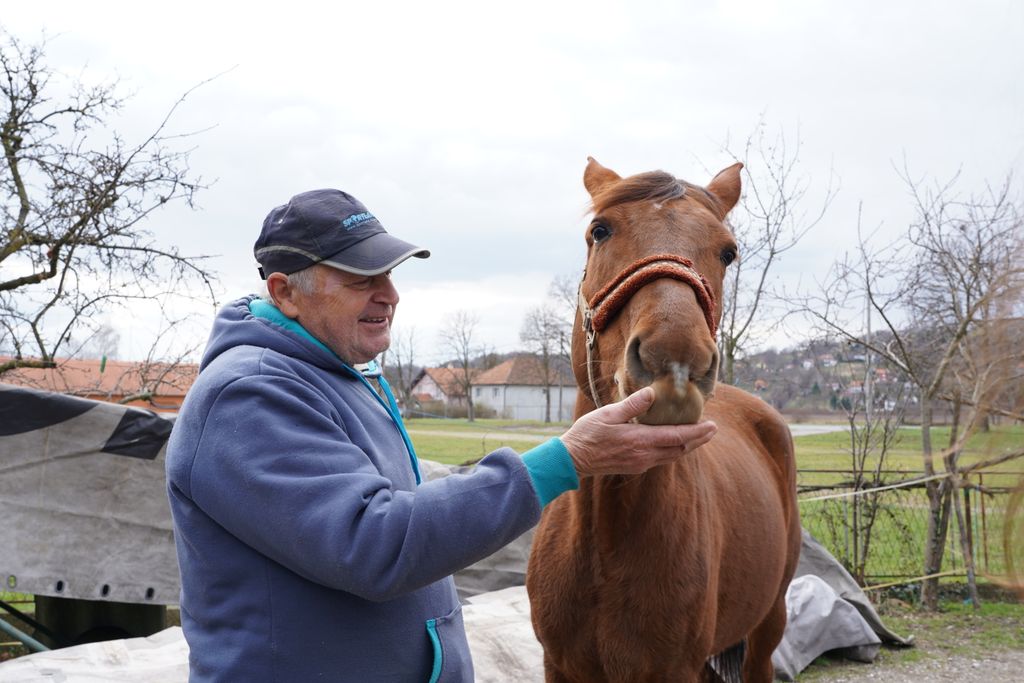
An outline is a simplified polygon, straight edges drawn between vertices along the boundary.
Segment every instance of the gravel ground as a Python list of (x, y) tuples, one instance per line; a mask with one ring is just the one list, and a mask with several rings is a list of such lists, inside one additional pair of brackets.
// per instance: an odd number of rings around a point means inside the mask
[(1024, 650), (1008, 650), (979, 657), (953, 656), (942, 659), (930, 659), (918, 662), (887, 666), (868, 664), (844, 666), (825, 679), (832, 683), (861, 683), (865, 682), (906, 683), (970, 682), (985, 683), (1019, 683), (1024, 680)]

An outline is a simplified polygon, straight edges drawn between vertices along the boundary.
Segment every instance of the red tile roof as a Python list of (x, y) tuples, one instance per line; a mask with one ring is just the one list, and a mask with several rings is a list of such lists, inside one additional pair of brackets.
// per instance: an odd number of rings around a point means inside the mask
[[(424, 368), (423, 373), (427, 374), (441, 390), (446, 395), (451, 398), (464, 397), (465, 393), (461, 384), (463, 373), (462, 368), (446, 367), (439, 367), (437, 368)], [(481, 370), (470, 368), (470, 377), (475, 384), (475, 378)], [(418, 383), (419, 377), (414, 383), (414, 387)]]
[[(158, 410), (177, 410), (198, 373), (198, 365), (109, 360), (104, 364), (99, 359), (56, 359), (56, 367), (47, 369), (35, 368), (20, 368), (0, 374), (0, 382), (85, 397), (100, 400), (119, 402), (126, 397), (156, 389), (151, 401), (132, 401), (128, 405), (137, 405)], [(10, 357), (0, 357), (0, 362), (7, 361)]]
[[(489, 385), (521, 385), (544, 386), (548, 384), (545, 380), (542, 359), (536, 356), (525, 355), (514, 357), (482, 373), (474, 379), (474, 385), (478, 386)], [(575, 380), (564, 363), (552, 358), (550, 374), (550, 384), (557, 384), (559, 380), (558, 369), (562, 370), (562, 383), (568, 385), (575, 385)]]

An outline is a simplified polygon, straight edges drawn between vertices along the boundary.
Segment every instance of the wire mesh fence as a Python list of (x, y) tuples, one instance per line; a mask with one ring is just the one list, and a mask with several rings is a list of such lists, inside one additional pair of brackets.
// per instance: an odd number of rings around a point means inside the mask
[[(890, 470), (881, 472), (881, 478), (870, 485), (858, 484), (849, 471), (804, 469), (797, 474), (802, 525), (813, 535), (865, 586), (881, 585), (913, 580), (924, 576), (925, 546), (931, 514), (924, 473)], [(1019, 539), (1007, 549), (1004, 540), (1007, 507), (1011, 491), (1024, 473), (1001, 471), (975, 472), (966, 479), (957, 493), (962, 498), (967, 541), (979, 577), (1001, 578), (1007, 573), (1007, 550), (1013, 554), (1015, 567), (1020, 567), (1024, 543)], [(967, 576), (959, 529), (954, 512), (950, 508), (941, 576)], [(947, 477), (943, 474), (932, 478), (937, 480)]]

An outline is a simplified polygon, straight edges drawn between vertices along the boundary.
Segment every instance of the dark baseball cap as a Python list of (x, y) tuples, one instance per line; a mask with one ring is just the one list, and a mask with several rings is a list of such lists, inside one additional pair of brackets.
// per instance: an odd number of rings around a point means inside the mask
[(319, 263), (358, 275), (370, 276), (387, 272), (412, 256), (427, 258), (431, 252), (390, 235), (372, 213), (356, 198), (340, 190), (324, 189), (297, 194), (288, 203), (272, 210), (265, 219), (260, 235), (253, 248), (262, 279), (274, 271), (289, 274)]

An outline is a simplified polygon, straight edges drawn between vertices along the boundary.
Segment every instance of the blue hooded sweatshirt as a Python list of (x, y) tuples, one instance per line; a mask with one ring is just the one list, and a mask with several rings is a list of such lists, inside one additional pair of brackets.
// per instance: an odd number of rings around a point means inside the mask
[(490, 554), (536, 524), (543, 504), (578, 483), (568, 453), (557, 438), (521, 455), (504, 448), (486, 456), (471, 473), (420, 483), (416, 459), (392, 400), (382, 399), (368, 379), (347, 365), (299, 325), (262, 300), (250, 296), (227, 305), (217, 317), (199, 374), (180, 411), (167, 451), (168, 488), (182, 580), (181, 620), (190, 649), (190, 682), (330, 681), (471, 682), (474, 676), (452, 573)]

